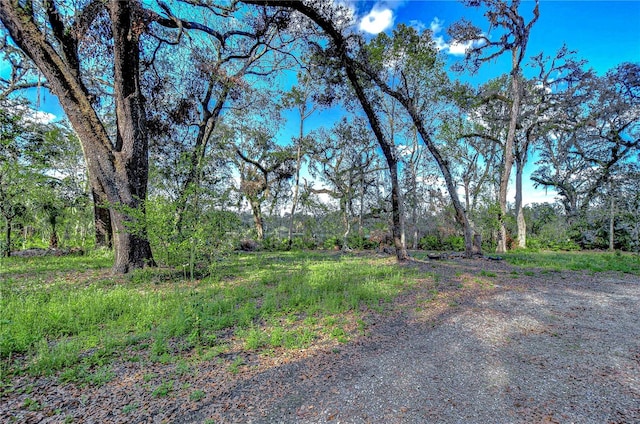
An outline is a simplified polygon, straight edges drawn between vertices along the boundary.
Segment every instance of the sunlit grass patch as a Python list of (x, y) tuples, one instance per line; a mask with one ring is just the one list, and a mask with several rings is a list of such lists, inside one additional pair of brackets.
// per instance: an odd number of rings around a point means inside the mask
[(566, 270), (572, 270), (576, 271), (581, 270), (593, 272), (608, 272), (606, 271), (619, 272), (640, 275), (640, 256), (628, 253), (614, 252), (550, 252), (521, 252), (505, 253), (505, 259), (512, 264), (525, 267), (542, 268), (555, 271)]
[[(320, 338), (329, 336), (340, 342), (348, 341), (351, 331), (357, 332), (357, 325), (327, 324), (334, 321), (324, 319), (348, 314), (356, 315), (370, 310), (382, 311), (399, 294), (417, 282), (418, 273), (413, 267), (398, 267), (386, 258), (360, 257), (330, 253), (282, 253), (234, 254), (225, 262), (218, 263), (198, 280), (183, 278), (180, 273), (165, 269), (144, 269), (125, 277), (108, 277), (105, 272), (95, 279), (84, 271), (88, 269), (103, 270), (110, 266), (100, 257), (93, 258), (94, 263), (86, 266), (72, 257), (30, 258), (27, 262), (33, 265), (28, 272), (18, 258), (3, 270), (7, 278), (0, 284), (0, 359), (4, 375), (25, 372), (37, 375), (50, 374), (65, 370), (62, 379), (101, 382), (109, 377), (108, 371), (95, 376), (95, 370), (105, 366), (129, 348), (145, 350), (150, 360), (165, 363), (176, 362), (184, 352), (193, 350), (222, 352), (216, 346), (226, 346), (225, 337), (233, 333), (248, 350), (306, 348)], [(51, 273), (57, 273), (53, 280), (47, 277)]]

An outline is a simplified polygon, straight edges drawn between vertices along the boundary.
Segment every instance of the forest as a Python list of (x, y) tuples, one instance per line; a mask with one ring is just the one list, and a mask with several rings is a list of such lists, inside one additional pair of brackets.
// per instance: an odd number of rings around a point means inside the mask
[[(0, 202), (3, 257), (32, 247), (84, 252), (96, 248), (113, 249), (115, 274), (147, 266), (206, 267), (235, 250), (384, 249), (404, 261), (414, 249), (461, 252), (466, 256), (519, 249), (550, 250), (608, 249), (636, 252), (640, 249), (640, 170), (638, 160), (640, 137), (640, 64), (624, 63), (600, 76), (569, 45), (552, 52), (529, 52), (526, 44), (540, 14), (538, 3), (492, 0), (464, 2), (470, 8), (484, 8), (486, 29), (463, 20), (448, 27), (451, 39), (468, 46), (464, 58), (450, 66), (431, 30), (402, 25), (368, 38), (353, 29), (353, 12), (341, 2), (244, 0), (238, 1), (0, 1), (3, 73), (0, 77)], [(510, 70), (476, 87), (463, 79), (502, 56), (509, 58)], [(528, 178), (538, 187), (557, 193), (555, 203), (524, 203), (522, 182)], [(66, 116), (48, 123), (36, 109), (45, 96), (56, 96)], [(337, 111), (342, 115), (332, 123), (311, 128), (313, 118)]]

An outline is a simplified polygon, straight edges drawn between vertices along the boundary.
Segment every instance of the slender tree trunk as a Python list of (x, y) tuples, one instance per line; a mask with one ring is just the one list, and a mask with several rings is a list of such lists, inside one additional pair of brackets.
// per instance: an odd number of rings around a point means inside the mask
[(417, 210), (417, 205), (413, 205), (412, 208), (412, 216), (413, 234), (412, 247), (415, 251), (418, 247), (418, 239), (419, 235), (418, 230), (418, 226), (417, 219), (418, 221)]
[(299, 186), (300, 178), (300, 173), (302, 158), (302, 141), (304, 134), (304, 107), (302, 107), (300, 114), (300, 124), (299, 141), (296, 154), (296, 163), (295, 178), (291, 211), (290, 216), (288, 240), (288, 246), (290, 250), (293, 242), (293, 232), (295, 220), (295, 214), (298, 203)]
[(519, 68), (516, 68), (517, 52), (513, 51), (513, 56), (514, 70), (511, 75), (512, 83), (511, 91), (512, 95), (512, 101), (508, 131), (505, 143), (503, 156), (504, 160), (501, 175), (499, 189), (499, 196), (498, 196), (500, 211), (498, 218), (499, 226), (499, 237), (496, 252), (503, 253), (507, 251), (507, 233), (505, 220), (507, 213), (507, 195), (510, 176), (514, 161), (514, 147), (517, 124), (520, 112), (521, 94), (520, 79)]
[(516, 185), (515, 202), (517, 225), (518, 248), (526, 248), (526, 223), (524, 214), (522, 186), (523, 173), (524, 163), (520, 160), (516, 160)]
[(55, 220), (52, 223), (51, 236), (50, 234), (49, 244), (49, 248), (52, 249), (57, 249), (58, 247), (59, 242), (58, 238), (56, 225)]
[(349, 251), (350, 249), (348, 245), (348, 237), (350, 233), (351, 229), (351, 225), (349, 217), (346, 199), (342, 198), (340, 202), (343, 222), (344, 227), (343, 240), (342, 251)]
[(387, 160), (390, 170), (392, 185), (392, 194), (391, 198), (392, 202), (392, 231), (397, 258), (399, 261), (403, 261), (407, 259), (408, 255), (404, 241), (404, 214), (403, 199), (399, 181), (398, 170), (398, 164), (394, 157), (392, 160), (388, 156)]
[(358, 226), (358, 232), (359, 236), (363, 237), (363, 227), (364, 211), (365, 177), (364, 173), (360, 173), (360, 193), (359, 191), (360, 196), (359, 203)]
[(11, 256), (11, 226), (12, 220), (8, 218), (5, 218), (6, 223), (5, 236), (5, 244), (3, 252), (3, 256), (7, 258)]
[(419, 117), (418, 114), (410, 100), (406, 100), (405, 106), (411, 117), (424, 143), (436, 161), (444, 177), (448, 192), (455, 210), (455, 218), (459, 225), (463, 226), (463, 230), (465, 245), (465, 257), (469, 258), (473, 257), (474, 252), (473, 245), (473, 230), (471, 226), (465, 209), (462, 205), (459, 198), (456, 185), (450, 171), (448, 162), (444, 160), (439, 150), (433, 143), (430, 136)]
[(200, 104), (202, 109), (202, 114), (197, 133), (195, 143), (190, 155), (188, 172), (179, 193), (176, 209), (176, 229), (179, 234), (182, 232), (182, 228), (185, 212), (187, 208), (188, 199), (192, 192), (194, 186), (199, 186), (201, 173), (209, 141), (216, 127), (223, 108), (230, 91), (230, 86), (225, 85), (222, 92), (219, 95), (213, 108), (209, 111), (209, 105), (214, 87), (213, 78), (209, 83), (204, 97)]
[[(357, 71), (357, 66), (353, 59), (349, 58), (347, 40), (336, 27), (334, 22), (318, 13), (314, 6), (301, 1), (282, 1), (275, 3), (280, 6), (292, 8), (304, 14), (322, 28), (333, 41), (337, 49), (338, 55), (350, 83), (366, 115), (376, 139), (382, 150), (390, 170), (392, 189), (392, 229), (397, 258), (400, 262), (408, 259), (406, 248), (402, 243), (402, 231), (404, 226), (402, 196), (399, 183), (397, 159), (395, 157), (394, 146), (385, 137), (378, 117), (372, 103), (367, 96), (362, 80)], [(270, 4), (264, 0), (242, 0), (248, 4)]]
[(613, 182), (610, 182), (610, 208), (609, 231), (609, 250), (614, 252), (615, 248), (614, 242), (615, 222), (615, 199), (613, 193)]
[(254, 223), (256, 228), (256, 235), (258, 241), (264, 241), (264, 223), (261, 208), (259, 202), (255, 200), (249, 199), (249, 202), (252, 210), (252, 214), (254, 219)]

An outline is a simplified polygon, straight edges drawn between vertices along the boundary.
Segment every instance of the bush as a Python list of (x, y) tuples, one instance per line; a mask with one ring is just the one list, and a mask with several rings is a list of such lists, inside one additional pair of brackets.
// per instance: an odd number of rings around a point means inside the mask
[(314, 239), (305, 237), (294, 237), (292, 241), (292, 246), (291, 244), (292, 249), (301, 250), (312, 250), (318, 247), (316, 242)]
[(342, 247), (343, 241), (342, 243), (342, 238), (337, 236), (331, 236), (333, 237), (329, 237), (324, 241), (323, 246), (323, 248), (329, 250), (341, 249)]
[(378, 246), (378, 242), (374, 241), (360, 235), (353, 235), (348, 238), (348, 243), (350, 248), (361, 250), (375, 250)]
[(438, 236), (432, 235), (426, 235), (420, 239), (419, 244), (419, 248), (423, 250), (437, 250), (435, 251), (443, 250), (443, 246)]
[(527, 248), (531, 250), (541, 250), (564, 251), (576, 251), (580, 250), (580, 246), (574, 241), (569, 239), (561, 240), (550, 240), (538, 237), (528, 237), (527, 240)]
[(276, 251), (285, 251), (289, 250), (288, 239), (281, 239), (277, 237), (272, 236), (268, 236), (263, 239), (261, 245), (264, 250), (275, 252)]
[(458, 252), (464, 251), (465, 249), (464, 237), (460, 236), (453, 235), (448, 237), (444, 239), (443, 244), (446, 250), (452, 250)]

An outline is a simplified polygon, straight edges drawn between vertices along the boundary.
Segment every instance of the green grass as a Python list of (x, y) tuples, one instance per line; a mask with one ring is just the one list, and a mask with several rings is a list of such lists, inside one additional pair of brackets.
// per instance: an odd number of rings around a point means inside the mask
[(206, 394), (203, 390), (197, 389), (199, 390), (194, 390), (194, 391), (190, 393), (189, 398), (192, 401), (197, 402), (203, 399), (206, 395)]
[(82, 270), (94, 270), (110, 268), (113, 262), (113, 256), (111, 252), (107, 250), (95, 250), (86, 255), (72, 255), (60, 257), (18, 257), (0, 258), (0, 282), (15, 275), (23, 274), (38, 275), (42, 277), (46, 277), (51, 273), (70, 272)]
[[(185, 353), (193, 352), (202, 360), (221, 360), (222, 354), (229, 350), (229, 336), (238, 339), (246, 350), (272, 352), (276, 349), (304, 349), (319, 339), (330, 338), (338, 342), (345, 342), (366, 331), (358, 325), (363, 313), (384, 310), (396, 296), (408, 289), (425, 275), (413, 267), (398, 267), (389, 259), (316, 252), (287, 252), (279, 253), (235, 254), (199, 274), (207, 277), (193, 281), (183, 276), (181, 271), (162, 269), (144, 269), (125, 277), (112, 277), (107, 273), (112, 260), (104, 253), (85, 256), (13, 258), (3, 260), (0, 270), (0, 390), (16, 374), (47, 375), (56, 374), (61, 381), (100, 386), (114, 377), (110, 366), (114, 359), (175, 363), (176, 374), (192, 372)], [(532, 268), (542, 268), (544, 273), (561, 270), (612, 271), (640, 275), (640, 257), (629, 254), (582, 252), (515, 252), (504, 255), (507, 262), (524, 267), (522, 275), (532, 275)], [(230, 370), (237, 373), (243, 364), (231, 363)], [(495, 277), (495, 273), (483, 272), (482, 277)]]
[(504, 255), (505, 259), (512, 264), (524, 267), (541, 268), (551, 271), (570, 270), (576, 271), (581, 270), (593, 272), (619, 272), (640, 275), (640, 256), (627, 253), (611, 252), (528, 252), (511, 252)]
[(108, 366), (116, 357), (135, 357), (132, 351), (147, 351), (151, 360), (167, 363), (179, 362), (183, 351), (220, 352), (229, 330), (243, 341), (246, 349), (299, 348), (308, 346), (317, 338), (328, 333), (341, 342), (349, 338), (341, 327), (322, 329), (323, 318), (369, 309), (382, 310), (398, 294), (412, 285), (418, 276), (417, 271), (409, 267), (390, 266), (388, 260), (327, 253), (291, 252), (281, 253), (238, 254), (205, 273), (208, 277), (192, 282), (179, 273), (150, 269), (142, 270), (126, 277), (103, 277), (111, 262), (105, 256), (16, 258), (3, 261), (0, 282), (0, 378), (26, 372), (33, 375), (50, 375), (65, 370), (59, 375), (63, 380), (100, 385), (113, 377)]

